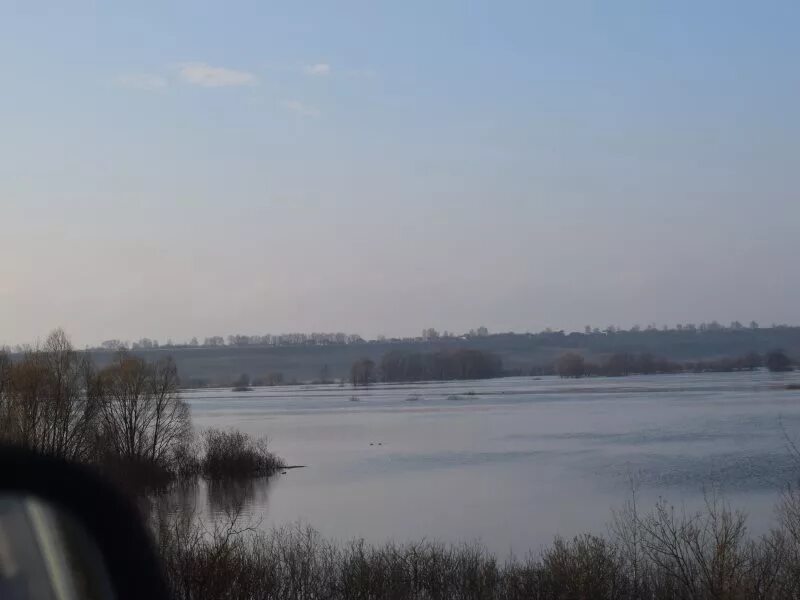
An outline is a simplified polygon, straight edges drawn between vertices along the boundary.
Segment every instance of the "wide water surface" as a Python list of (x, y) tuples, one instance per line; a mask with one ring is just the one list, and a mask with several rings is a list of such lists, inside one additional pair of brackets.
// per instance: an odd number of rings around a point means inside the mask
[(327, 536), (343, 540), (359, 537), (375, 542), (426, 538), (452, 542), (481, 540), (499, 554), (522, 553), (549, 543), (556, 534), (568, 536), (585, 531), (604, 532), (612, 511), (630, 495), (631, 480), (636, 480), (641, 503), (649, 506), (661, 495), (677, 507), (696, 508), (711, 490), (722, 495), (732, 506), (748, 511), (750, 528), (758, 533), (773, 524), (774, 504), (782, 487), (800, 475), (800, 469), (789, 454), (787, 438), (800, 437), (800, 392), (785, 389), (788, 382), (800, 383), (800, 373), (782, 375), (754, 373), (648, 376), (572, 380), (523, 378), (422, 384), (375, 385), (366, 390), (335, 386), (293, 386), (256, 389), (242, 394), (220, 389), (185, 392), (196, 427), (234, 427), (259, 436), (268, 435), (271, 448), (289, 463), (306, 467), (234, 488), (210, 488), (203, 483), (183, 500), (214, 516), (244, 497), (246, 517), (266, 528), (304, 521)]

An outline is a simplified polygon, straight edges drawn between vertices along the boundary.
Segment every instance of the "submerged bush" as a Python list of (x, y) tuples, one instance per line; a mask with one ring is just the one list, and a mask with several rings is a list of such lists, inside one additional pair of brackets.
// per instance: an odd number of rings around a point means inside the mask
[(269, 476), (285, 466), (283, 462), (274, 454), (268, 450), (266, 438), (256, 439), (249, 435), (237, 430), (224, 430), (212, 428), (203, 431), (202, 442), (204, 454), (200, 461), (200, 469), (204, 477), (211, 479), (218, 479), (259, 476)]

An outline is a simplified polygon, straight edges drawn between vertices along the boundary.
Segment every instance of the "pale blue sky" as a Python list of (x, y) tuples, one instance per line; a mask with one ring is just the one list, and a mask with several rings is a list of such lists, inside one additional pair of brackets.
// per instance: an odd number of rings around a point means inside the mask
[(431, 326), (459, 331), (484, 324), (494, 331), (738, 319), (798, 323), (800, 190), (800, 4), (796, 2), (316, 2), (54, 2), (0, 2), (0, 344), (34, 340), (61, 325), (81, 344), (105, 339), (324, 330), (403, 335)]

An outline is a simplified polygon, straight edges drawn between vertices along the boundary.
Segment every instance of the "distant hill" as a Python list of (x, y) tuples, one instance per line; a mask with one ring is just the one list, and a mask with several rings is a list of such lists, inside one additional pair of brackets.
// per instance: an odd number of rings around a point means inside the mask
[[(250, 345), (246, 346), (174, 347), (134, 351), (150, 359), (171, 354), (175, 359), (184, 385), (232, 385), (244, 372), (252, 378), (264, 378), (270, 374), (282, 374), (284, 382), (347, 378), (352, 363), (362, 358), (369, 358), (378, 363), (383, 355), (392, 350), (424, 352), (462, 348), (491, 351), (500, 357), (506, 370), (526, 374), (536, 367), (550, 366), (559, 356), (568, 351), (576, 351), (589, 359), (598, 359), (616, 352), (649, 352), (655, 356), (681, 362), (736, 357), (752, 351), (764, 353), (781, 347), (797, 362), (800, 357), (800, 327), (774, 327), (776, 328), (699, 330), (668, 330), (619, 331), (612, 333), (582, 333), (546, 332), (535, 334), (497, 334), (484, 336), (452, 337), (426, 341), (374, 341), (350, 344), (277, 346)], [(99, 366), (106, 365), (114, 354), (108, 351), (92, 350), (92, 354)]]

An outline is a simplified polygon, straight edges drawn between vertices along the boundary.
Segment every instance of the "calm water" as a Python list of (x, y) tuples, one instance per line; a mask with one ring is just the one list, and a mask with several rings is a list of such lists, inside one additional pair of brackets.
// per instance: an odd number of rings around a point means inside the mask
[(782, 485), (800, 474), (789, 456), (784, 432), (800, 438), (800, 392), (784, 390), (787, 382), (800, 382), (800, 374), (748, 373), (597, 378), (577, 381), (523, 378), (416, 385), (380, 385), (364, 391), (335, 386), (264, 388), (245, 393), (211, 390), (187, 392), (196, 427), (233, 427), (270, 438), (271, 448), (291, 463), (307, 466), (233, 490), (201, 487), (190, 494), (200, 511), (219, 512), (241, 493), (246, 499), (246, 513), (264, 528), (304, 521), (331, 538), (363, 537), (374, 542), (423, 538), (456, 541), (480, 539), (498, 553), (523, 552), (550, 542), (554, 534), (570, 535), (585, 531), (604, 532), (612, 508), (620, 505), (629, 492), (631, 478), (637, 478), (642, 502), (648, 505), (661, 495), (677, 506), (698, 507), (705, 489), (717, 489), (733, 506), (747, 510), (754, 531), (771, 525), (775, 500)]

